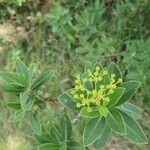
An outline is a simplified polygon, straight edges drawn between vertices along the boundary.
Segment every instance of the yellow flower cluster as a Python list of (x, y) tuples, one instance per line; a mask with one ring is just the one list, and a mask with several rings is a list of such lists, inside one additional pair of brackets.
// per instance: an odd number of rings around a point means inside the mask
[[(82, 77), (79, 75), (77, 75), (75, 82), (75, 88), (71, 90), (71, 94), (74, 99), (77, 102), (76, 107), (80, 108), (81, 107), (86, 107), (87, 111), (87, 112), (91, 112), (93, 107), (91, 106), (97, 106), (99, 109), (99, 106), (104, 105), (110, 101), (109, 97), (114, 91), (117, 87), (117, 83), (118, 84), (122, 82), (122, 80), (120, 77), (116, 82), (115, 78), (115, 74), (109, 74), (107, 70), (108, 69), (102, 69), (102, 71), (98, 65), (94, 70), (94, 71), (89, 70), (87, 71), (87, 75), (86, 77)], [(92, 90), (87, 87), (87, 83), (91, 85), (92, 86)], [(105, 83), (106, 79), (108, 81)]]

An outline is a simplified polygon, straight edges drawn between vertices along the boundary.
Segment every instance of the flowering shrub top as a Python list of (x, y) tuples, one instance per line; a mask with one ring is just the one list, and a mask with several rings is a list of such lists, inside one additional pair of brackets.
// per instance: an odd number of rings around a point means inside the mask
[(13, 116), (13, 120), (22, 123), (24, 118), (27, 117), (30, 119), (30, 124), (31, 128), (35, 134), (36, 140), (40, 143), (36, 149), (41, 150), (53, 149), (58, 150), (62, 149), (65, 150), (69, 150), (74, 149), (83, 150), (87, 149), (89, 145), (93, 144), (94, 147), (98, 149), (102, 148), (107, 142), (112, 131), (122, 135), (126, 138), (133, 142), (141, 144), (145, 144), (148, 142), (146, 137), (142, 129), (136, 120), (141, 118), (141, 111), (139, 108), (127, 101), (130, 100), (137, 90), (141, 83), (137, 81), (131, 81), (123, 82), (121, 73), (119, 67), (115, 63), (111, 63), (108, 67), (103, 68), (100, 64), (96, 63), (93, 68), (88, 67), (83, 74), (77, 76), (75, 82), (75, 87), (65, 92), (58, 97), (58, 100), (68, 108), (79, 112), (80, 116), (85, 117), (89, 119), (84, 129), (83, 136), (83, 144), (80, 143), (72, 138), (72, 124), (67, 114), (64, 114), (60, 119), (60, 123), (53, 124), (49, 131), (44, 130), (39, 120), (39, 116), (38, 111), (41, 110), (46, 103), (39, 93), (40, 88), (50, 80), (53, 76), (53, 70), (47, 70), (43, 72), (39, 75), (35, 76), (36, 65), (32, 65), (28, 68), (20, 59), (16, 59), (16, 71), (15, 73), (4, 71), (0, 71), (0, 76), (3, 81), (0, 85), (0, 90), (15, 97), (16, 97), (16, 101), (8, 102), (7, 106), (16, 110)]
[(137, 81), (131, 81), (123, 82), (122, 76), (121, 72), (119, 68), (115, 63), (111, 63), (108, 67), (103, 68), (100, 64), (96, 63), (92, 69), (89, 65), (86, 69), (84, 73), (76, 76), (75, 82), (75, 86), (58, 97), (58, 100), (62, 103), (67, 107), (71, 109), (79, 112), (80, 116), (89, 118), (89, 122), (85, 125), (83, 136), (83, 145), (87, 146), (92, 144), (98, 149), (104, 146), (107, 142), (112, 130), (119, 134), (123, 135), (125, 137), (134, 142), (143, 144), (148, 142), (144, 133), (141, 129), (136, 120), (141, 117), (141, 110), (132, 104), (126, 101), (130, 100), (137, 90), (141, 83)]

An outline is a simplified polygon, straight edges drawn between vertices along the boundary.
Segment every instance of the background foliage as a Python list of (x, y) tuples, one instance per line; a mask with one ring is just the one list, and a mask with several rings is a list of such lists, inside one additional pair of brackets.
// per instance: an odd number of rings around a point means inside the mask
[[(73, 86), (74, 75), (82, 71), (83, 71), (85, 63), (97, 61), (104, 65), (108, 64), (112, 61), (119, 65), (123, 73), (124, 80), (134, 79), (142, 81), (142, 85), (132, 100), (132, 102), (143, 109), (143, 116), (141, 122), (143, 128), (149, 138), (150, 138), (150, 123), (149, 119), (150, 97), (149, 91), (150, 87), (150, 58), (149, 60), (150, 52), (150, 1), (148, 0), (63, 0), (13, 0), (9, 1), (5, 0), (0, 0), (0, 68), (3, 70), (7, 70), (14, 71), (16, 58), (19, 56), (28, 65), (35, 62), (39, 68), (38, 71), (48, 69), (54, 70), (55, 80), (48, 82), (46, 87), (42, 89), (41, 93), (46, 97), (53, 97), (54, 99), (47, 103), (46, 109), (39, 115), (43, 116), (40, 121), (44, 123), (48, 126), (52, 121), (56, 121), (64, 110), (60, 104), (55, 99), (60, 94)], [(11, 111), (6, 107), (5, 102), (13, 101), (9, 96), (0, 95), (0, 105), (1, 109), (0, 118), (0, 145), (2, 145), (2, 150), (10, 149), (21, 150), (31, 149), (36, 142), (31, 136), (31, 130), (25, 127), (28, 125), (28, 120), (22, 127), (18, 128), (18, 123), (12, 125), (10, 116), (13, 114), (13, 110)], [(132, 145), (132, 144), (118, 136), (113, 136), (105, 149), (109, 149), (113, 148), (118, 150), (127, 148), (139, 150), (141, 146)], [(81, 140), (81, 136), (86, 119), (81, 121), (76, 114), (71, 114), (71, 118), (77, 118), (74, 120), (74, 131), (77, 127), (81, 132), (74, 135)], [(150, 145), (144, 145), (142, 149), (148, 150)], [(78, 126), (75, 124), (80, 120), (80, 125)], [(20, 142), (19, 138), (23, 138), (22, 142)], [(20, 131), (22, 130), (26, 131), (23, 133)], [(54, 111), (52, 110), (61, 110), (59, 111)]]

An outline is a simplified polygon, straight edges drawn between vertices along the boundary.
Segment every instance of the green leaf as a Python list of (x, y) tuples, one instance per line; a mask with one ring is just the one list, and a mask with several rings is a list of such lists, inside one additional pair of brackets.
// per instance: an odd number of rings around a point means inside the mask
[(135, 94), (141, 83), (142, 82), (136, 81), (127, 81), (129, 82), (125, 82), (120, 85), (120, 87), (126, 88), (125, 89), (125, 90), (122, 96), (118, 102), (117, 102), (115, 106), (118, 106), (122, 104), (131, 99), (131, 97)]
[(21, 109), (21, 107), (20, 103), (12, 102), (10, 102), (6, 104), (8, 107), (15, 109)]
[(106, 123), (105, 126), (99, 138), (95, 141), (93, 145), (96, 147), (94, 148), (101, 149), (103, 147), (105, 146), (103, 145), (106, 145), (110, 136), (111, 131), (108, 125)]
[(108, 108), (102, 105), (97, 106), (99, 107), (99, 111), (102, 116), (106, 117), (107, 116), (109, 112)]
[(65, 142), (61, 143), (60, 142), (60, 146), (59, 150), (67, 150), (67, 143)]
[(76, 103), (73, 99), (69, 94), (70, 93), (66, 92), (62, 94), (58, 97), (58, 100), (64, 105), (69, 108), (74, 110), (78, 110), (77, 106), (76, 108)]
[(18, 82), (18, 78), (17, 74), (9, 72), (1, 71), (0, 74), (0, 76), (4, 81), (9, 82)]
[(16, 68), (17, 72), (23, 75), (26, 79), (27, 80), (28, 80), (28, 76), (29, 74), (28, 69), (24, 63), (18, 58), (16, 61)]
[(140, 119), (142, 116), (142, 110), (136, 106), (128, 102), (125, 103), (117, 107), (117, 109), (118, 109), (124, 112), (130, 116), (135, 119)]
[(21, 126), (23, 120), (25, 116), (25, 112), (21, 110), (17, 110), (13, 115), (11, 118), (12, 121), (17, 122), (19, 121)]
[(17, 87), (25, 88), (26, 87), (22, 84), (17, 82), (13, 82), (9, 84)]
[(28, 91), (20, 94), (20, 98), (21, 108), (24, 110), (31, 110), (33, 106), (34, 98), (34, 96), (30, 96)]
[(109, 74), (115, 74), (115, 80), (119, 80), (117, 79), (122, 78), (122, 75), (120, 70), (118, 66), (113, 62), (109, 65), (108, 70)]
[(84, 129), (83, 138), (83, 142), (85, 146), (89, 145), (95, 142), (100, 136), (102, 132), (106, 122), (105, 123), (105, 119), (102, 117), (96, 117), (98, 118), (94, 118), (90, 119), (90, 120), (86, 125)]
[(32, 87), (32, 90), (37, 90), (43, 85), (49, 81), (52, 77), (53, 75), (53, 71), (49, 70), (44, 72), (40, 75), (39, 75), (37, 79), (36, 79), (31, 87)]
[(49, 134), (43, 132), (41, 135), (34, 134), (34, 138), (41, 144), (47, 143), (51, 143), (52, 141)]
[(125, 88), (119, 87), (116, 89), (115, 89), (114, 93), (110, 95), (109, 100), (110, 98), (110, 100), (106, 106), (109, 108), (113, 107), (119, 100), (123, 94), (125, 90)]
[(72, 142), (68, 142), (67, 146), (68, 150), (85, 150), (85, 149), (82, 144), (79, 144), (81, 143), (74, 141), (70, 141)]
[(106, 118), (106, 121), (110, 128), (116, 132), (121, 134), (125, 134), (126, 132), (125, 127), (124, 120), (121, 113), (117, 110), (115, 109), (113, 109), (109, 111), (109, 113)]
[(0, 86), (0, 90), (7, 93), (14, 95), (18, 95), (25, 90), (23, 89), (25, 88), (17, 86), (9, 84), (4, 83), (6, 84), (1, 84)]
[(61, 133), (57, 127), (53, 126), (50, 131), (50, 135), (53, 141), (53, 143), (59, 143), (64, 141), (63, 137)]
[(59, 145), (57, 144), (50, 143), (47, 143), (40, 145), (36, 148), (39, 150), (59, 150)]
[(126, 130), (126, 135), (123, 135), (131, 141), (139, 144), (147, 144), (148, 142), (148, 140), (145, 134), (140, 126), (136, 120), (135, 120), (125, 113), (121, 112), (125, 122)]
[(80, 112), (80, 115), (84, 117), (91, 118), (95, 118), (99, 116), (100, 116), (100, 114), (99, 110), (94, 110), (91, 112), (87, 112), (87, 109), (84, 107), (83, 107)]
[(27, 79), (21, 74), (18, 74), (18, 79), (21, 84), (26, 87), (28, 83)]
[(37, 65), (36, 64), (32, 64), (29, 68), (29, 80), (31, 80), (35, 71), (36, 71)]
[(70, 120), (66, 114), (62, 116), (60, 121), (61, 131), (62, 134), (65, 141), (67, 141), (71, 138), (72, 130), (72, 126)]
[(42, 134), (42, 128), (38, 118), (37, 118), (36, 114), (31, 113), (30, 116), (30, 121), (31, 127), (35, 134), (40, 135)]

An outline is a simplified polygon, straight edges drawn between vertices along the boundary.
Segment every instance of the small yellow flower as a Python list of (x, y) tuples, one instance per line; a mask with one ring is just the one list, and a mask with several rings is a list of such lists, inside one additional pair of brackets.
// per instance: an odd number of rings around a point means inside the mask
[(92, 109), (89, 107), (87, 107), (87, 112), (92, 112)]
[(99, 71), (100, 69), (99, 65), (98, 67), (97, 65), (96, 70)]
[(80, 85), (79, 88), (81, 91), (84, 91), (85, 89), (83, 85)]
[(91, 70), (88, 70), (88, 75), (91, 76), (92, 76), (92, 74)]
[(79, 86), (77, 84), (75, 87), (75, 90), (78, 90), (79, 88)]
[(80, 102), (79, 104), (78, 102), (76, 105), (77, 108), (80, 108), (81, 106)]
[(98, 81), (102, 81), (103, 78), (100, 76), (98, 76)]
[(84, 106), (88, 104), (86, 103), (88, 103), (86, 99), (84, 99), (82, 101), (82, 105)]
[(108, 103), (110, 101), (109, 97), (106, 97), (104, 100)]
[(83, 81), (85, 84), (87, 82), (87, 78), (84, 78)]
[(117, 82), (118, 83), (122, 83), (122, 79), (120, 77)]
[(100, 89), (104, 89), (104, 85), (100, 85)]
[(111, 74), (111, 78), (114, 78), (115, 76), (115, 74)]
[(103, 72), (103, 75), (106, 75), (108, 73), (105, 69)]
[(97, 94), (97, 98), (99, 101), (104, 98), (104, 97), (103, 93), (100, 89)]
[(79, 99), (79, 97), (76, 93), (74, 96), (75, 99)]
[(110, 89), (109, 92), (109, 94), (113, 94), (114, 90), (112, 89)]
[(71, 94), (74, 95), (76, 91), (75, 90), (71, 90)]
[(80, 98), (84, 98), (83, 99), (85, 98), (84, 94), (80, 94)]

